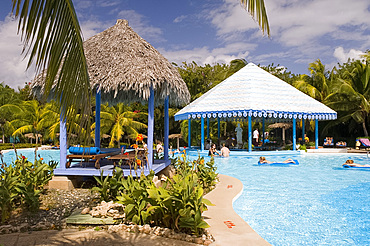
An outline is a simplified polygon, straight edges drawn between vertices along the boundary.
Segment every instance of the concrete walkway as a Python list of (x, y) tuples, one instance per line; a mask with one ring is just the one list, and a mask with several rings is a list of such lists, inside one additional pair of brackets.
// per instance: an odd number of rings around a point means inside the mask
[(235, 178), (228, 176), (219, 174), (219, 182), (214, 190), (207, 194), (205, 198), (209, 199), (216, 206), (209, 206), (207, 211), (204, 212), (205, 220), (210, 226), (210, 231), (216, 241), (210, 245), (225, 246), (223, 245), (242, 246), (266, 246), (271, 244), (266, 241), (253, 230), (233, 209), (232, 203), (241, 193), (243, 189), (243, 186), (241, 181)]

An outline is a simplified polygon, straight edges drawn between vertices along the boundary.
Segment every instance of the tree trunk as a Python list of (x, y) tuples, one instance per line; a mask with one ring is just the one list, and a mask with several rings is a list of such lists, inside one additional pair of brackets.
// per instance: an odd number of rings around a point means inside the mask
[(362, 123), (363, 130), (366, 137), (370, 136), (368, 134), (368, 133), (365, 122), (364, 120)]

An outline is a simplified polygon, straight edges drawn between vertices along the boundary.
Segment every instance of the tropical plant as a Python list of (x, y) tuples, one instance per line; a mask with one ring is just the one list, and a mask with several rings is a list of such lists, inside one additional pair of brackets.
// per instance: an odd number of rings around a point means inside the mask
[(21, 110), (15, 114), (16, 119), (12, 120), (10, 123), (15, 129), (12, 135), (15, 136), (21, 134), (28, 133), (32, 133), (36, 141), (36, 145), (38, 144), (39, 134), (41, 134), (44, 128), (47, 127), (53, 123), (52, 119), (48, 118), (42, 118), (43, 112), (43, 107), (35, 100), (31, 101), (24, 101), (18, 106)]
[(325, 104), (337, 111), (339, 116), (337, 121), (327, 125), (327, 127), (331, 127), (342, 122), (347, 122), (351, 120), (361, 125), (365, 136), (369, 136), (368, 133), (367, 126), (369, 122), (370, 106), (370, 65), (368, 61), (364, 63), (358, 60), (357, 61), (349, 62), (340, 66), (333, 78), (333, 92), (325, 99)]
[(330, 92), (329, 89), (331, 88), (330, 81), (330, 74), (325, 68), (320, 59), (318, 59), (309, 65), (309, 70), (311, 74), (311, 77), (305, 74), (300, 76), (300, 79), (296, 80), (293, 84), (293, 86), (315, 99), (321, 102), (323, 102)]
[[(120, 103), (111, 107), (107, 104), (103, 104), (101, 108), (102, 108), (101, 113), (101, 126), (102, 132), (108, 133), (112, 136), (108, 147), (113, 147), (116, 141), (118, 142), (118, 146), (120, 146), (120, 140), (124, 134), (128, 134), (132, 136), (132, 138), (136, 138), (138, 134), (138, 130), (148, 127), (145, 124), (135, 120), (139, 117), (147, 114), (142, 112), (133, 112), (128, 110), (129, 108), (122, 103)], [(91, 126), (95, 128), (95, 123)]]

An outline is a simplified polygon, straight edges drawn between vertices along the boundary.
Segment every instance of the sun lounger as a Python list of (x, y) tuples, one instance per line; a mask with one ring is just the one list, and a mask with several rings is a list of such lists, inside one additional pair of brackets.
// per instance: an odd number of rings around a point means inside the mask
[(130, 165), (135, 164), (136, 158), (141, 160), (144, 165), (144, 161), (148, 162), (147, 161), (147, 157), (145, 155), (145, 150), (143, 149), (138, 149), (136, 153), (134, 149), (128, 149), (130, 150), (126, 150), (125, 153), (121, 154), (113, 155), (108, 158), (108, 160), (112, 160), (114, 163), (114, 165), (117, 165), (117, 162), (121, 161), (121, 160), (128, 163)]
[(68, 160), (66, 164), (66, 168), (70, 168), (72, 160), (73, 161), (82, 161), (86, 162), (91, 161), (95, 161), (95, 168), (100, 169), (100, 160), (104, 158), (118, 153), (119, 149), (101, 149), (98, 147), (70, 147), (69, 149), (70, 155), (66, 155)]
[(370, 140), (366, 138), (360, 138), (362, 139), (358, 139), (358, 141), (362, 144), (358, 147), (363, 148), (370, 148)]
[(334, 141), (332, 137), (326, 137), (324, 140), (323, 147), (334, 147)]

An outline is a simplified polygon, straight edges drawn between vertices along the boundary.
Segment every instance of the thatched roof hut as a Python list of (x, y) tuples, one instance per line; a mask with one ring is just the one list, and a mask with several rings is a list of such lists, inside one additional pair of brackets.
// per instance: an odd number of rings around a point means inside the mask
[[(137, 102), (147, 102), (150, 94), (150, 88), (153, 87), (155, 94), (154, 96), (156, 105), (163, 105), (165, 99), (168, 95), (170, 104), (175, 106), (187, 104), (190, 99), (190, 94), (186, 85), (176, 68), (152, 46), (135, 32), (128, 24), (128, 20), (118, 20), (115, 25), (100, 33), (90, 38), (84, 42), (84, 48), (87, 61), (90, 80), (92, 88), (99, 88), (100, 85), (102, 101), (114, 104), (120, 102), (128, 103)], [(36, 93), (42, 92), (43, 78), (42, 73), (34, 81), (32, 90)]]

